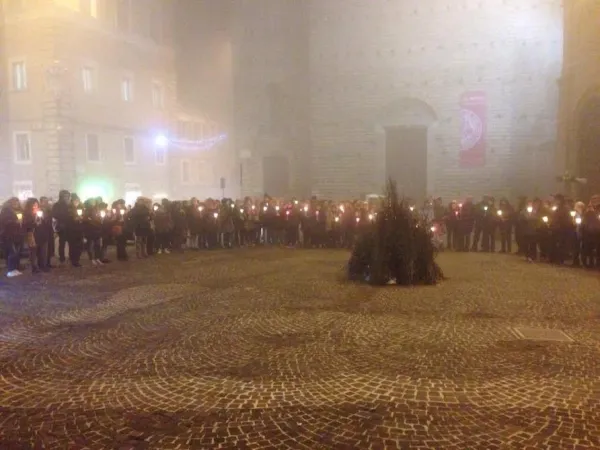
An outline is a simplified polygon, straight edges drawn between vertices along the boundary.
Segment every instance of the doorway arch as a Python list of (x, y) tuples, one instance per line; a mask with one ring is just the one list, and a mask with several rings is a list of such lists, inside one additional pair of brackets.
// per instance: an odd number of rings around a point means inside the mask
[(410, 97), (403, 97), (392, 102), (382, 109), (378, 118), (379, 129), (382, 134), (382, 140), (385, 180), (391, 179), (396, 182), (399, 193), (416, 201), (421, 201), (427, 197), (429, 189), (428, 176), (428, 154), (431, 142), (431, 129), (433, 124), (437, 122), (437, 116), (433, 108), (427, 103), (419, 99)]
[(586, 178), (587, 184), (580, 186), (578, 190), (583, 199), (587, 200), (591, 195), (600, 194), (600, 91), (597, 91), (585, 97), (580, 106), (576, 117), (577, 123), (577, 170), (576, 176)]

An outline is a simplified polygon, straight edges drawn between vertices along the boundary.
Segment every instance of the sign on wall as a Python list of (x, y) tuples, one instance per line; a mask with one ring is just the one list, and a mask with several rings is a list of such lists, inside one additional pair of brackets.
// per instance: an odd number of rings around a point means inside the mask
[(472, 168), (485, 166), (486, 146), (487, 116), (487, 111), (486, 96), (484, 92), (478, 91), (471, 91), (462, 95), (460, 102), (461, 126), (461, 147), (459, 155), (459, 163), (461, 168)]

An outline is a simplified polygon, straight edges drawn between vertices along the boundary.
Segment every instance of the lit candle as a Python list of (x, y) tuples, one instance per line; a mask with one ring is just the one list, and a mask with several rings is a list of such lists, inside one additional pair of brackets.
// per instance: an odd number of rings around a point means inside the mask
[(263, 211), (265, 211), (266, 212), (268, 208), (269, 207), (265, 206), (263, 207)]
[(19, 213), (16, 214), (17, 218), (19, 222), (22, 221), (23, 217), (23, 214), (19, 212)]
[(342, 213), (343, 213), (345, 212), (344, 205), (340, 205), (340, 206), (339, 208)]
[(256, 206), (255, 208), (255, 205), (252, 205), (251, 208), (253, 210), (255, 210)]
[(286, 212), (287, 217), (288, 216), (290, 215), (290, 211), (288, 209)]
[(120, 214), (123, 215), (124, 215), (126, 211), (124, 210), (126, 209), (120, 209)]
[(112, 210), (113, 214), (116, 214), (117, 210), (115, 209)]
[(583, 222), (582, 221), (581, 217), (577, 217), (575, 220), (576, 224), (579, 225)]
[(532, 206), (528, 206), (527, 208), (527, 212), (530, 213), (534, 212), (533, 211), (533, 207)]
[(488, 206), (484, 206), (484, 210), (487, 211), (488, 210)]
[(105, 218), (106, 214), (106, 211), (102, 210), (100, 213), (101, 218)]
[(199, 206), (198, 209), (199, 212), (202, 212), (204, 208), (203, 206)]
[(213, 216), (215, 219), (218, 218), (218, 214), (219, 215), (216, 211), (213, 215)]
[(230, 205), (232, 209), (235, 207), (235, 204), (231, 203), (233, 204)]
[(571, 211), (570, 213), (571, 217), (575, 218), (576, 214), (576, 211)]
[(552, 209), (552, 211), (556, 211), (557, 210), (557, 206), (553, 206)]
[(340, 220), (340, 218), (339, 217), (335, 217), (335, 222), (339, 222)]
[(462, 208), (463, 206), (463, 205), (461, 202), (459, 205), (459, 208)]
[(299, 201), (298, 203), (298, 200), (294, 200), (294, 204), (297, 205), (298, 205)]
[(43, 211), (39, 210), (38, 210), (36, 214), (39, 219), (40, 217), (40, 220), (43, 216)]
[(409, 208), (412, 213), (414, 210), (414, 206), (410, 206), (410, 208)]
[(371, 220), (372, 221), (374, 217), (373, 214), (369, 214), (369, 220)]
[(243, 214), (244, 213), (244, 209), (242, 208), (241, 207), (239, 211), (241, 211), (239, 212)]
[(356, 219), (357, 224), (359, 221), (360, 223), (360, 219), (358, 216)]
[(77, 214), (78, 216), (82, 216), (83, 212), (83, 210), (81, 209), (77, 209)]
[(544, 216), (542, 219), (544, 223), (548, 223), (549, 220), (547, 216)]
[(309, 208), (307, 207), (309, 206), (304, 206), (303, 210), (305, 211), (303, 212), (307, 212)]
[(434, 226), (431, 227), (431, 232), (435, 232), (436, 231), (436, 227)]
[(280, 207), (278, 206), (275, 207), (276, 211), (280, 211)]
[(153, 207), (154, 211), (156, 211), (158, 210), (158, 205), (154, 205), (154, 209)]
[(503, 213), (502, 210), (498, 210), (497, 213), (498, 216), (502, 216)]

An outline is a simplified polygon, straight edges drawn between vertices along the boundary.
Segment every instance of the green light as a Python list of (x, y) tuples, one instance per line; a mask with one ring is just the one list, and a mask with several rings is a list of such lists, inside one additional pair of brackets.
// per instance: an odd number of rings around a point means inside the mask
[(76, 191), (80, 198), (84, 201), (90, 198), (102, 197), (103, 200), (106, 201), (112, 200), (113, 194), (113, 190), (112, 185), (109, 181), (95, 180), (84, 180), (79, 186), (78, 190)]

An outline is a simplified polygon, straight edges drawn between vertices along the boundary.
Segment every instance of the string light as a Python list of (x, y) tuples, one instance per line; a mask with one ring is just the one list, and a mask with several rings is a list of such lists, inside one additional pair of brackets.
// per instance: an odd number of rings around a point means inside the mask
[(215, 146), (227, 139), (227, 135), (222, 134), (210, 138), (198, 140), (172, 139), (169, 141), (170, 145), (180, 149), (187, 150), (196, 150), (204, 151), (212, 149)]

